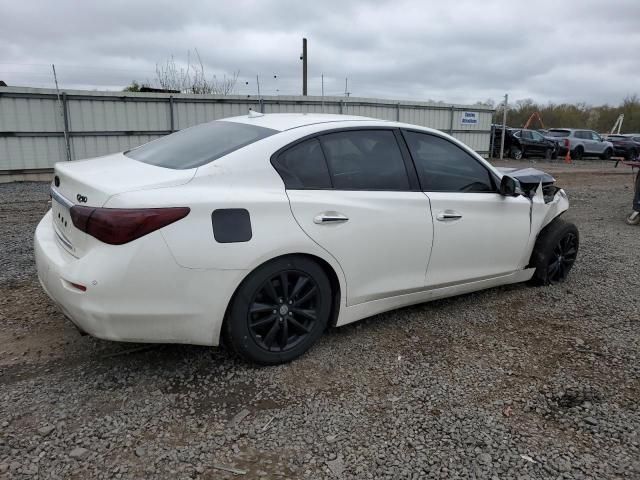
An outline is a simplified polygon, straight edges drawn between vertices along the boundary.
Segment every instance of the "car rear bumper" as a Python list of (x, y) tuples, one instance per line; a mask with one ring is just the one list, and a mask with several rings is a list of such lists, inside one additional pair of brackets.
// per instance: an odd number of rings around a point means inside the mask
[[(47, 294), (79, 329), (98, 338), (120, 341), (163, 343), (182, 343), (206, 345), (218, 345), (219, 332), (228, 302), (246, 272), (238, 270), (189, 269), (178, 266), (158, 231), (128, 244), (117, 246), (107, 245), (90, 251), (80, 258), (75, 258), (59, 245), (49, 211), (36, 228), (34, 246), (38, 278)], [(85, 286), (87, 291), (79, 290), (74, 284)]]

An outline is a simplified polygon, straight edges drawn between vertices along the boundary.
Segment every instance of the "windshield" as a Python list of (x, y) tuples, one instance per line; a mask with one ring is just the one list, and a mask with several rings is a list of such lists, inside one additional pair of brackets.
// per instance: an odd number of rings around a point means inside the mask
[(570, 132), (571, 131), (565, 130), (549, 130), (548, 135), (555, 137), (565, 137), (569, 136)]
[(277, 133), (276, 130), (240, 123), (224, 121), (215, 121), (195, 126), (160, 138), (129, 151), (125, 152), (125, 155), (141, 162), (161, 167), (175, 169), (186, 169), (198, 167), (204, 165), (252, 143)]

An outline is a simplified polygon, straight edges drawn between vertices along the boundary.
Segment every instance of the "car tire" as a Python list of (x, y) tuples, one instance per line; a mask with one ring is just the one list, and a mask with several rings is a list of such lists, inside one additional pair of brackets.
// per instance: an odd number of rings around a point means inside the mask
[(540, 232), (533, 250), (529, 266), (536, 269), (531, 281), (535, 285), (551, 285), (565, 281), (577, 257), (579, 246), (579, 233), (577, 227), (572, 223), (556, 218)]
[(312, 260), (303, 256), (292, 255), (276, 259), (257, 268), (243, 282), (235, 293), (223, 326), (223, 342), (233, 351), (247, 361), (263, 365), (274, 365), (288, 362), (302, 355), (319, 339), (328, 324), (332, 303), (332, 289), (328, 278), (321, 266)]
[(579, 146), (571, 153), (571, 157), (576, 160), (580, 160), (582, 159), (584, 155), (584, 151), (583, 147)]
[(612, 157), (613, 153), (612, 149), (611, 148), (607, 148), (603, 154), (599, 157), (603, 160), (608, 160)]
[(638, 151), (634, 149), (635, 150), (632, 150), (627, 154), (626, 159), (630, 161), (634, 161), (638, 159)]
[(522, 149), (516, 146), (510, 148), (510, 157), (516, 160), (520, 160), (524, 157), (524, 153)]

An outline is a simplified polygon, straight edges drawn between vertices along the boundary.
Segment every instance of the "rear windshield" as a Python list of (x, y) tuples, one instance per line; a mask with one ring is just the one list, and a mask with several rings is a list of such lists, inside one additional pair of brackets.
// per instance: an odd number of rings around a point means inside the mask
[(570, 132), (569, 130), (549, 130), (548, 135), (555, 137), (565, 137), (569, 136)]
[(155, 140), (129, 151), (125, 152), (126, 156), (145, 163), (161, 167), (175, 169), (189, 169), (204, 165), (252, 143), (277, 133), (276, 130), (240, 123), (224, 121), (214, 121), (182, 130)]

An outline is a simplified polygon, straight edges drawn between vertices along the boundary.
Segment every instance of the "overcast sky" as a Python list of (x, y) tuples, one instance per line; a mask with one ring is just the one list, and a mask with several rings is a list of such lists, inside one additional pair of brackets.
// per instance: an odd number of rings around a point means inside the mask
[(97, 1), (0, 0), (0, 78), (10, 85), (54, 87), (50, 64), (55, 63), (61, 88), (117, 90), (134, 80), (154, 82), (155, 66), (173, 55), (177, 61), (186, 61), (188, 51), (197, 47), (209, 75), (240, 73), (236, 94), (256, 94), (256, 75), (260, 76), (261, 94), (301, 94), (301, 37), (306, 36), (309, 42), (309, 94), (321, 94), (321, 73), (325, 75), (325, 95), (344, 95), (346, 76), (349, 80), (349, 91), (355, 96), (475, 103), (489, 98), (498, 101), (507, 91), (512, 99), (530, 98), (544, 102), (619, 103), (626, 94), (640, 93), (640, 0), (481, 0), (432, 1), (296, 0), (173, 1), (165, 3), (159, 0)]

